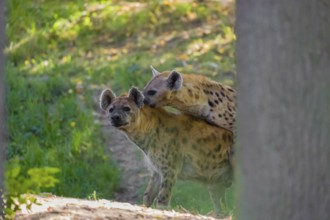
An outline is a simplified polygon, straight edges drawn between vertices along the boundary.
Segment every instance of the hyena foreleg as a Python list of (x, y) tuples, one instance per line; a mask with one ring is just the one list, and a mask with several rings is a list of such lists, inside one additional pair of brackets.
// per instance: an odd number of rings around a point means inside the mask
[(157, 199), (157, 207), (162, 208), (167, 208), (170, 200), (171, 198), (172, 189), (176, 181), (176, 176), (174, 172), (170, 170), (166, 170), (165, 172), (162, 172), (162, 177), (160, 190)]
[(143, 204), (148, 207), (149, 207), (152, 205), (155, 198), (158, 194), (160, 186), (160, 182), (161, 178), (159, 174), (157, 172), (153, 172), (151, 179), (150, 179), (147, 187), (144, 193), (143, 200)]

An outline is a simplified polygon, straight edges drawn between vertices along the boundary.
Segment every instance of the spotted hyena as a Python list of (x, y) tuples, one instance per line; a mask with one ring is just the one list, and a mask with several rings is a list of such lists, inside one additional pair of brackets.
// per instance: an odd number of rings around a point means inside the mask
[(145, 104), (146, 104), (152, 107), (171, 106), (185, 113), (202, 119), (217, 126), (233, 131), (236, 115), (236, 108), (235, 104), (236, 100), (236, 91), (230, 87), (212, 80), (202, 75), (182, 74), (176, 71), (167, 71), (160, 73), (152, 67), (153, 77), (145, 87), (143, 93), (145, 97)]
[(143, 202), (146, 206), (150, 206), (155, 200), (158, 207), (167, 207), (169, 203), (173, 186), (178, 178), (189, 180), (196, 180), (207, 184), (216, 214), (220, 216), (220, 201), (224, 195), (225, 189), (231, 185), (232, 180), (231, 169), (229, 161), (229, 156), (233, 142), (233, 137), (232, 133), (225, 129), (210, 125), (204, 121), (188, 115), (170, 113), (161, 108), (152, 108), (143, 104), (144, 98), (142, 93), (136, 88), (132, 88), (127, 95), (116, 97), (113, 92), (109, 89), (104, 90), (100, 97), (100, 107), (106, 112), (112, 126), (126, 133), (127, 137), (139, 147), (144, 152), (152, 170), (152, 176), (143, 197)]

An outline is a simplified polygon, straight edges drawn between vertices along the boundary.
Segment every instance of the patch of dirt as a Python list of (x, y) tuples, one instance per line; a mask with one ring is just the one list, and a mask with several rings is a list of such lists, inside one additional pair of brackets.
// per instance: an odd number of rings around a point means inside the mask
[(24, 207), (22, 211), (16, 215), (17, 216), (13, 219), (20, 220), (24, 219), (29, 220), (45, 219), (46, 220), (55, 219), (60, 220), (73, 219), (78, 220), (93, 219), (97, 220), (104, 219), (148, 219), (152, 220), (175, 219), (215, 220), (214, 218), (198, 215), (194, 215), (187, 213), (180, 213), (173, 211), (158, 210), (130, 204), (110, 201), (106, 200), (96, 200), (96, 201), (50, 196), (47, 197), (35, 196), (41, 205), (32, 205), (31, 210), (27, 211)]

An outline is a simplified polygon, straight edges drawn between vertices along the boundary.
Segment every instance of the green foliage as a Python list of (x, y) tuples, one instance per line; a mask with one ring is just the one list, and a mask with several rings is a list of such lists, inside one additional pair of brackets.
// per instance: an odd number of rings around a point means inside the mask
[(5, 176), (6, 180), (6, 192), (5, 209), (6, 217), (10, 218), (14, 217), (15, 212), (19, 210), (21, 204), (26, 204), (29, 209), (32, 204), (36, 204), (36, 200), (32, 196), (22, 195), (25, 193), (40, 193), (42, 189), (52, 188), (59, 182), (55, 175), (61, 171), (57, 168), (52, 167), (32, 168), (28, 169), (26, 174), (21, 173), (22, 167), (19, 163), (18, 157), (14, 158), (7, 164)]
[[(95, 122), (93, 114), (96, 102), (93, 98), (103, 87), (110, 87), (118, 93), (125, 92), (133, 85), (142, 88), (151, 76), (149, 66), (152, 65), (161, 71), (175, 68), (181, 72), (203, 74), (232, 85), (235, 75), (234, 50), (235, 36), (233, 30), (233, 5), (223, 6), (217, 1), (207, 1), (202, 3), (179, 1), (111, 1), (97, 0), (87, 1), (81, 0), (67, 1), (53, 0), (49, 1), (43, 0), (32, 1), (20, 0), (10, 0), (8, 4), (9, 14), (6, 29), (8, 44), (6, 49), (7, 61), (6, 73), (7, 79), (8, 126), (10, 142), (6, 153), (8, 171), (18, 175), (14, 178), (11, 173), (5, 181), (17, 184), (14, 179), (25, 182), (22, 186), (17, 188), (8, 195), (20, 197), (21, 193), (48, 191), (57, 195), (96, 198), (109, 198), (118, 181), (118, 172), (105, 149), (105, 143), (99, 124)], [(191, 210), (204, 211), (210, 210), (207, 206), (190, 199), (189, 186), (186, 191), (174, 191), (174, 197), (183, 199), (173, 202), (174, 206), (180, 205)], [(44, 179), (40, 179), (39, 172), (48, 172)], [(53, 174), (49, 168), (60, 170)], [(30, 183), (38, 181), (37, 188)]]
[(42, 188), (50, 188), (55, 186), (59, 181), (53, 176), (61, 171), (57, 168), (52, 167), (32, 168), (28, 169), (27, 175), (22, 175), (21, 172), (22, 167), (21, 166), (18, 159), (14, 158), (9, 164), (6, 168), (6, 187), (7, 191), (11, 194), (17, 193), (36, 192), (40, 192)]
[[(49, 191), (58, 195), (62, 195), (80, 197), (85, 197), (95, 190), (102, 192), (102, 195), (108, 198), (116, 185), (117, 181), (117, 172), (104, 152), (104, 141), (101, 134), (99, 125), (94, 123), (92, 109), (87, 109), (84, 105), (84, 97), (76, 94), (74, 86), (68, 79), (60, 75), (30, 76), (25, 72), (19, 70), (8, 63), (7, 70), (7, 82), (9, 86), (8, 93), (8, 111), (9, 116), (8, 127), (11, 142), (7, 151), (7, 157), (10, 163), (10, 159), (19, 157), (19, 161), (22, 171), (28, 173), (34, 181), (38, 181), (41, 187), (47, 187), (47, 181), (40, 181), (37, 177), (40, 171), (38, 167), (56, 167), (61, 171), (58, 175), (59, 183)], [(8, 176), (10, 181), (14, 176)], [(87, 97), (92, 95), (86, 93)]]

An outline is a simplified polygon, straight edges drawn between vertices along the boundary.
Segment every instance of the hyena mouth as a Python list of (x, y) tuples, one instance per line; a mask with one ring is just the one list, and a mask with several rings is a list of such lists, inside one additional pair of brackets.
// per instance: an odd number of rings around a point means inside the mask
[(127, 122), (117, 121), (111, 121), (111, 125), (114, 127), (119, 128), (124, 126), (128, 124)]

